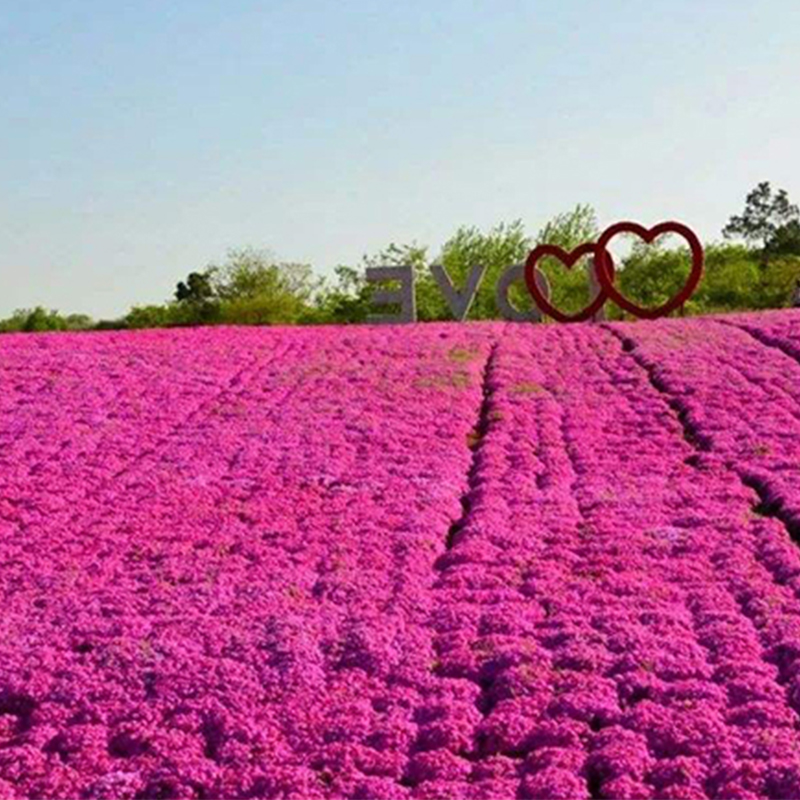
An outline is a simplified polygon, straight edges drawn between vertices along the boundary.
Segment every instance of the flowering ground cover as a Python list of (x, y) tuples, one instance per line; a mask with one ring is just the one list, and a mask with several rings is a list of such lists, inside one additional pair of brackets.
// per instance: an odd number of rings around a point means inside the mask
[(800, 482), (800, 313), (779, 313), (649, 323), (558, 326), (478, 324), (300, 329), (227, 329), (3, 337), (0, 347), (0, 798), (468, 798), (779, 798), (800, 796)]

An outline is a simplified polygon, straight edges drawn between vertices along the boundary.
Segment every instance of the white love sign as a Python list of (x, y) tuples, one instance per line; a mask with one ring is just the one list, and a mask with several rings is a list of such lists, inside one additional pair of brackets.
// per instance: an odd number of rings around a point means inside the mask
[[(374, 305), (390, 305), (399, 306), (399, 312), (392, 314), (376, 314), (369, 317), (370, 323), (410, 323), (416, 321), (415, 280), (414, 269), (409, 265), (399, 266), (369, 267), (366, 271), (366, 279), (368, 283), (392, 282), (400, 286), (392, 289), (375, 289), (371, 300)], [(454, 286), (443, 265), (430, 265), (431, 274), (445, 299), (454, 319), (460, 321), (465, 320), (486, 272), (486, 267), (479, 265), (472, 266), (464, 287), (461, 291)], [(516, 281), (524, 282), (524, 265), (520, 263), (508, 267), (502, 274), (495, 287), (495, 302), (504, 319), (515, 321), (541, 321), (541, 312), (536, 308), (527, 311), (514, 307), (509, 298), (509, 288)], [(537, 269), (536, 274), (537, 285), (544, 296), (550, 298), (550, 288), (546, 276)]]

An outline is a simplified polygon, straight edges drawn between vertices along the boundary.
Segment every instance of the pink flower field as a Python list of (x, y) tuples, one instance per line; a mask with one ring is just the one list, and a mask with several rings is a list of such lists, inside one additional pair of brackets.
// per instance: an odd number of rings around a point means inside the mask
[(0, 798), (127, 800), (135, 798), (459, 799), (506, 798), (800, 798), (800, 367), (800, 312), (603, 325), (433, 324), (397, 327), (226, 329), (4, 336), (0, 348)]

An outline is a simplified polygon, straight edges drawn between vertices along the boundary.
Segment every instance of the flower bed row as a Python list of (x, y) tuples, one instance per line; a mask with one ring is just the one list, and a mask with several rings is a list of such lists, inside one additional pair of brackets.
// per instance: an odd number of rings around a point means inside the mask
[(490, 427), (482, 446), (473, 509), (447, 558), (438, 591), (440, 609), (434, 617), (441, 674), (474, 682), (481, 719), (468, 738), (468, 724), (444, 746), (461, 759), (420, 782), (414, 791), (419, 797), (788, 797), (800, 794), (800, 760), (796, 740), (798, 688), (793, 659), (800, 641), (799, 605), (790, 587), (777, 580), (768, 558), (776, 552), (795, 570), (800, 561), (782, 523), (754, 514), (755, 494), (723, 463), (687, 439), (678, 412), (624, 345), (607, 330), (579, 328), (521, 332), (501, 345), (491, 379)]

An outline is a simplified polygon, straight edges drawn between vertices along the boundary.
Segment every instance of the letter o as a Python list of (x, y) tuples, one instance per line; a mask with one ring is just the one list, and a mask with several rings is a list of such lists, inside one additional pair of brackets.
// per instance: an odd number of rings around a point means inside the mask
[[(515, 282), (524, 280), (525, 264), (519, 263), (510, 267), (502, 273), (496, 285), (496, 304), (504, 318), (511, 321), (522, 322), (532, 321), (539, 322), (542, 318), (542, 311), (536, 307), (526, 312), (513, 306), (508, 297), (510, 285)], [(550, 299), (550, 287), (547, 278), (538, 268), (535, 273), (537, 285), (544, 296)]]

